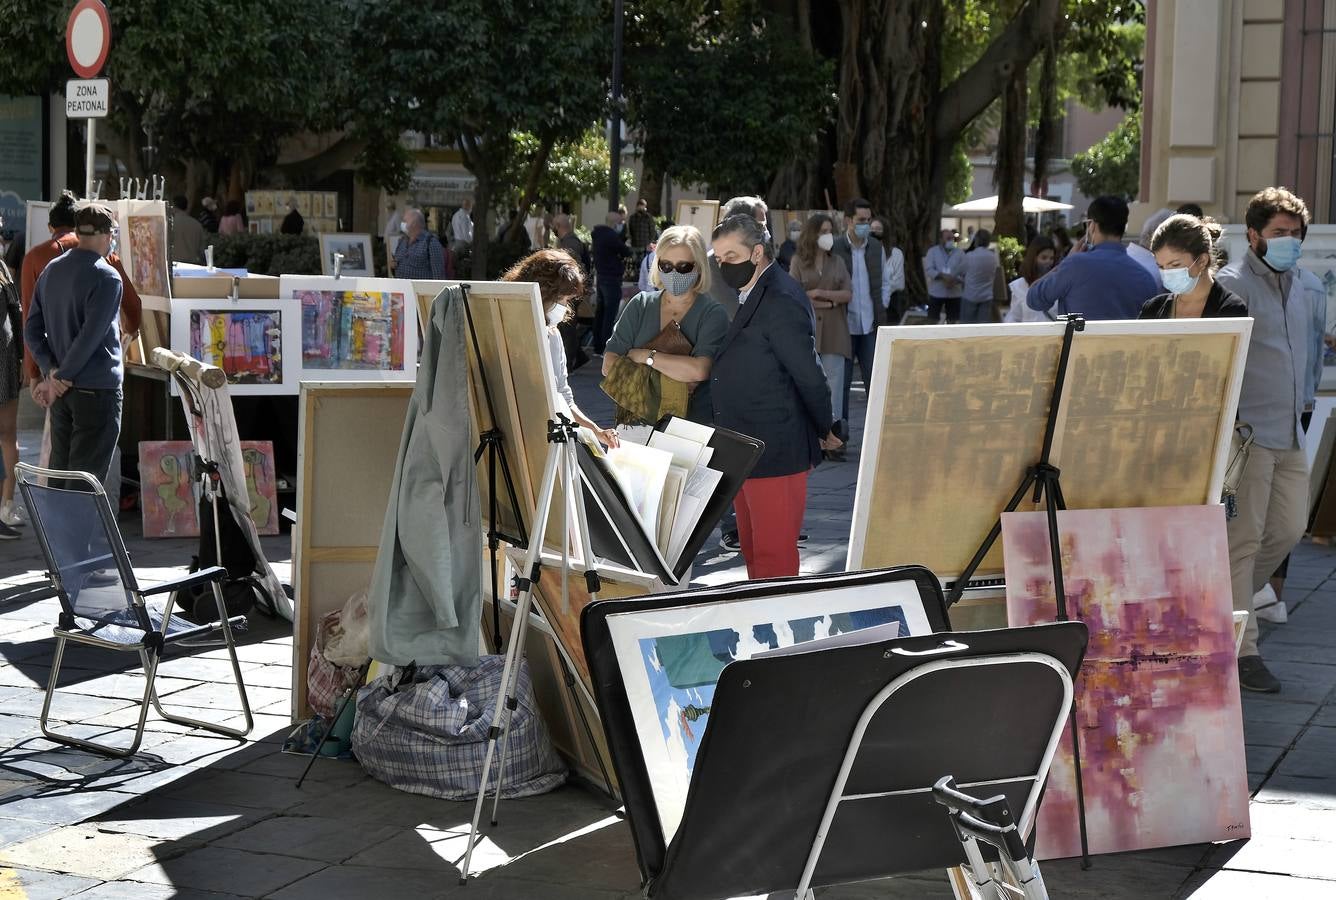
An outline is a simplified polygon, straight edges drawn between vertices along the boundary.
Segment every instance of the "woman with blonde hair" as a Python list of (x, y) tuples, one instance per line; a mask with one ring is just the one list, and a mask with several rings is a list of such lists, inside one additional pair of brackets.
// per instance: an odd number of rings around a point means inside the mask
[(708, 296), (711, 279), (705, 241), (695, 226), (672, 226), (659, 235), (650, 276), (653, 289), (639, 293), (629, 301), (619, 315), (605, 350), (603, 362), (604, 390), (619, 404), (618, 423), (653, 424), (666, 415), (681, 415), (703, 424), (713, 424), (713, 409), (708, 388), (713, 359), (728, 332), (729, 320), (723, 306)]
[(503, 281), (536, 283), (539, 287), (546, 318), (549, 352), (558, 395), (563, 399), (572, 420), (591, 431), (604, 443), (616, 447), (620, 441), (612, 428), (602, 428), (579, 409), (568, 381), (567, 361), (562, 337), (559, 331), (560, 324), (572, 315), (573, 308), (585, 294), (585, 278), (582, 268), (567, 251), (555, 249), (542, 249), (520, 260), (501, 277)]
[[(802, 287), (811, 303), (816, 319), (816, 345), (831, 393), (834, 421), (847, 425), (847, 411), (843, 408), (845, 371), (853, 356), (847, 311), (852, 295), (851, 275), (842, 258), (831, 253), (836, 233), (833, 220), (828, 214), (816, 213), (807, 220), (797, 242), (797, 249), (790, 267), (790, 274)], [(842, 459), (844, 450), (824, 452), (827, 459)]]

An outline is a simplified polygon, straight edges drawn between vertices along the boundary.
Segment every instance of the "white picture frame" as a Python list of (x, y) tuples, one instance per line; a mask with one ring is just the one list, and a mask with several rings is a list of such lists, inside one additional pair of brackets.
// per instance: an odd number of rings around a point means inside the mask
[(343, 253), (344, 257), (341, 272), (342, 277), (374, 277), (375, 273), (371, 236), (367, 234), (359, 234), (322, 231), (319, 235), (321, 254), (322, 275), (330, 276), (334, 275), (333, 253)]
[[(279, 298), (259, 300), (197, 299), (173, 299), (170, 320), (170, 349), (215, 365), (229, 372), (228, 387), (231, 396), (296, 395), (299, 391), (301, 368), (301, 306), (295, 300)], [(278, 330), (277, 343), (269, 346), (271, 360), (276, 358), (279, 368), (278, 376), (273, 381), (255, 380), (234, 375), (236, 367), (227, 363), (227, 357), (206, 349), (191, 336), (198, 320), (199, 314), (234, 316), (270, 315)]]
[(39, 201), (31, 200), (26, 202), (25, 252), (30, 251), (36, 246), (50, 239), (50, 233), (48, 225), (50, 210), (54, 203), (48, 201)]
[[(285, 276), (280, 276), (279, 297), (296, 301), (303, 323), (299, 343), (300, 379), (308, 381), (362, 381), (412, 382), (416, 380), (419, 337), (417, 299), (412, 281), (358, 277)], [(374, 325), (381, 348), (387, 338), (391, 348), (383, 353), (365, 341), (361, 342), (349, 332), (350, 323), (359, 319), (369, 328)], [(334, 314), (336, 306), (341, 320), (337, 323), (321, 317)], [(380, 297), (380, 309), (375, 306), (375, 297)]]
[[(887, 620), (900, 622), (900, 636), (931, 633), (933, 629), (916, 581), (905, 580), (831, 586), (824, 590), (785, 593), (783, 584), (771, 586), (776, 594), (690, 603), (668, 608), (648, 608), (607, 614), (607, 625), (633, 719), (666, 844), (670, 843), (682, 819), (696, 750), (705, 727), (715, 682), (674, 687), (670, 666), (659, 657), (659, 639), (688, 640), (695, 637), (714, 642), (731, 632), (736, 641), (731, 661), (825, 637), (888, 624)], [(867, 622), (835, 621), (834, 617), (864, 614)], [(685, 709), (678, 701), (685, 697), (693, 698)]]
[[(1251, 318), (1128, 321), (1090, 321), (1075, 340), (1050, 462), (1062, 471), (1065, 500), (1073, 508), (1220, 503), (1252, 324)], [(945, 581), (959, 575), (1024, 477), (1026, 468), (1039, 461), (1049, 398), (1013, 385), (1011, 390), (1028, 403), (1025, 447), (1006, 445), (1015, 459), (989, 469), (990, 456), (974, 453), (953, 469), (948, 434), (952, 422), (986, 423), (975, 405), (965, 404), (952, 421), (944, 417), (905, 426), (918, 429), (940, 428), (935, 441), (941, 458), (897, 461), (918, 486), (888, 502), (881, 468), (886, 417), (896, 410), (906, 410), (905, 397), (914, 396), (922, 407), (934, 404), (934, 391), (921, 385), (890, 384), (896, 353), (930, 342), (973, 343), (981, 356), (997, 352), (1005, 338), (1044, 338), (1036, 343), (1056, 360), (1065, 328), (1064, 322), (888, 327), (879, 330), (854, 505), (846, 567), (851, 571), (890, 565), (924, 564)], [(1099, 413), (1084, 412), (1078, 421), (1071, 400), (1081, 391), (1080, 362), (1094, 352), (1100, 337), (1192, 338), (1223, 335), (1234, 339), (1211, 432), (1211, 451), (1202, 492), (1190, 498), (1143, 496), (1148, 479), (1141, 478), (1126, 502), (1104, 496), (1088, 503), (1076, 487), (1078, 479), (1094, 480), (1099, 473), (1064, 470), (1064, 439), (1074, 454), (1094, 443), (1089, 421)], [(934, 486), (955, 482), (971, 496), (966, 510)], [(995, 545), (979, 575), (1000, 573), (1000, 545)], [(1125, 412), (1108, 416), (1108, 429), (1127, 428), (1136, 417)], [(1069, 435), (1069, 424), (1075, 421), (1089, 429), (1082, 445)], [(1022, 413), (1004, 407), (998, 421), (1017, 422)], [(976, 400), (987, 400), (995, 381), (983, 380)], [(1103, 473), (1110, 490), (1122, 488), (1119, 474)], [(951, 373), (940, 372), (934, 379), (948, 387), (955, 387)], [(891, 519), (894, 527), (873, 526), (874, 508), (878, 517)], [(1139, 470), (1157, 471), (1154, 459), (1137, 462)], [(902, 546), (885, 532), (914, 539)], [(927, 465), (942, 470), (931, 476), (921, 470)], [(932, 373), (914, 372), (933, 381)]]

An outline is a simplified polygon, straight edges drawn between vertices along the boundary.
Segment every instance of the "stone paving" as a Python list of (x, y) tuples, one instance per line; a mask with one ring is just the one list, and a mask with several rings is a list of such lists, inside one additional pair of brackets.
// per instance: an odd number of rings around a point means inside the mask
[[(306, 760), (278, 750), (290, 724), (291, 636), (286, 624), (257, 617), (239, 652), (257, 723), (247, 740), (229, 740), (150, 718), (143, 748), (131, 761), (115, 761), (42, 740), (37, 723), (52, 650), (57, 604), (41, 587), (42, 565), (31, 537), (0, 547), (0, 898), (103, 900), (274, 898), (278, 900), (358, 900), (371, 897), (546, 898), (553, 900), (610, 900), (640, 896), (633, 852), (627, 826), (593, 794), (573, 784), (547, 796), (503, 803), (500, 826), (490, 831), (474, 858), (482, 874), (466, 888), (456, 885), (472, 806), (399, 793), (365, 776), (355, 763), (321, 759), (300, 791), (294, 783)], [(1287, 626), (1263, 626), (1263, 652), (1286, 687), (1281, 695), (1244, 697), (1253, 839), (1097, 858), (1089, 872), (1072, 860), (1043, 864), (1053, 898), (1336, 898), (1336, 551), (1305, 544), (1295, 555), (1286, 594), (1291, 616)], [(107, 653), (72, 650), (53, 715), (81, 735), (101, 734), (132, 721), (134, 698), (142, 694), (142, 677)], [(823, 465), (812, 477), (803, 571), (841, 570), (858, 455), (851, 451), (848, 463)], [(184, 714), (235, 722), (240, 715), (223, 650), (202, 648), (162, 663), (163, 702)], [(824, 900), (951, 897), (943, 875), (936, 871), (817, 893)], [(137, 566), (163, 578), (188, 560), (194, 541), (145, 541), (133, 513), (121, 522)], [(737, 556), (709, 547), (697, 562), (698, 581), (717, 582), (742, 577)], [(607, 419), (592, 374), (581, 373), (576, 389), (596, 417)], [(266, 552), (286, 579), (289, 566), (287, 537), (265, 539)], [(34, 453), (33, 416), (24, 409), (24, 458)], [(855, 424), (862, 421), (863, 397), (855, 394)]]

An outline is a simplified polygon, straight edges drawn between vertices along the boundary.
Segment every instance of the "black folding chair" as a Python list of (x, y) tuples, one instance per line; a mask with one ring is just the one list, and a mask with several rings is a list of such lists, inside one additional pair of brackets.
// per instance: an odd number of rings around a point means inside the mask
[[(52, 470), (19, 463), (16, 476), (49, 570), (47, 574), (61, 602), (55, 654), (40, 720), (42, 733), (51, 740), (118, 757), (133, 756), (141, 743), (150, 701), (163, 719), (233, 737), (244, 737), (253, 727), (252, 715), (241, 674), (232, 629), (246, 624), (244, 615), (228, 619), (219, 582), (228, 573), (217, 565), (168, 582), (141, 588), (129, 559), (117, 523), (101, 483), (90, 473)], [(53, 732), (46, 725), (67, 641), (113, 650), (138, 652), (147, 681), (132, 745), (125, 749)], [(154, 689), (157, 666), (167, 645), (206, 636), (220, 631), (230, 656), (245, 719), (245, 728), (234, 728), (165, 712)], [(177, 590), (210, 583), (218, 609), (219, 621), (199, 626), (171, 613)], [(146, 598), (167, 595), (166, 602), (148, 603)]]

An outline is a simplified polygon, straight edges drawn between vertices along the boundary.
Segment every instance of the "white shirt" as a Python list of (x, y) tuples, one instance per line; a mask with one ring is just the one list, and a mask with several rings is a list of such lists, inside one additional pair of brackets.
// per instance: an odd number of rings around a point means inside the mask
[(1029, 284), (1023, 277), (1019, 277), (1008, 284), (1011, 302), (1009, 310), (1004, 318), (1004, 322), (1044, 322), (1055, 321), (1057, 310), (1057, 302), (1048, 311), (1038, 311), (1030, 309), (1026, 302), (1029, 288)]
[(566, 408), (558, 411), (568, 415), (576, 406), (573, 391), (569, 383), (567, 369), (567, 360), (562, 336), (557, 328), (551, 327), (547, 329), (550, 358), (558, 396), (563, 401)]
[(904, 255), (900, 248), (894, 246), (884, 258), (883, 269), (889, 271), (889, 293), (892, 294), (905, 289)]
[(451, 218), (451, 228), (453, 239), (458, 242), (471, 243), (473, 239), (474, 225), (470, 213), (461, 206)]

